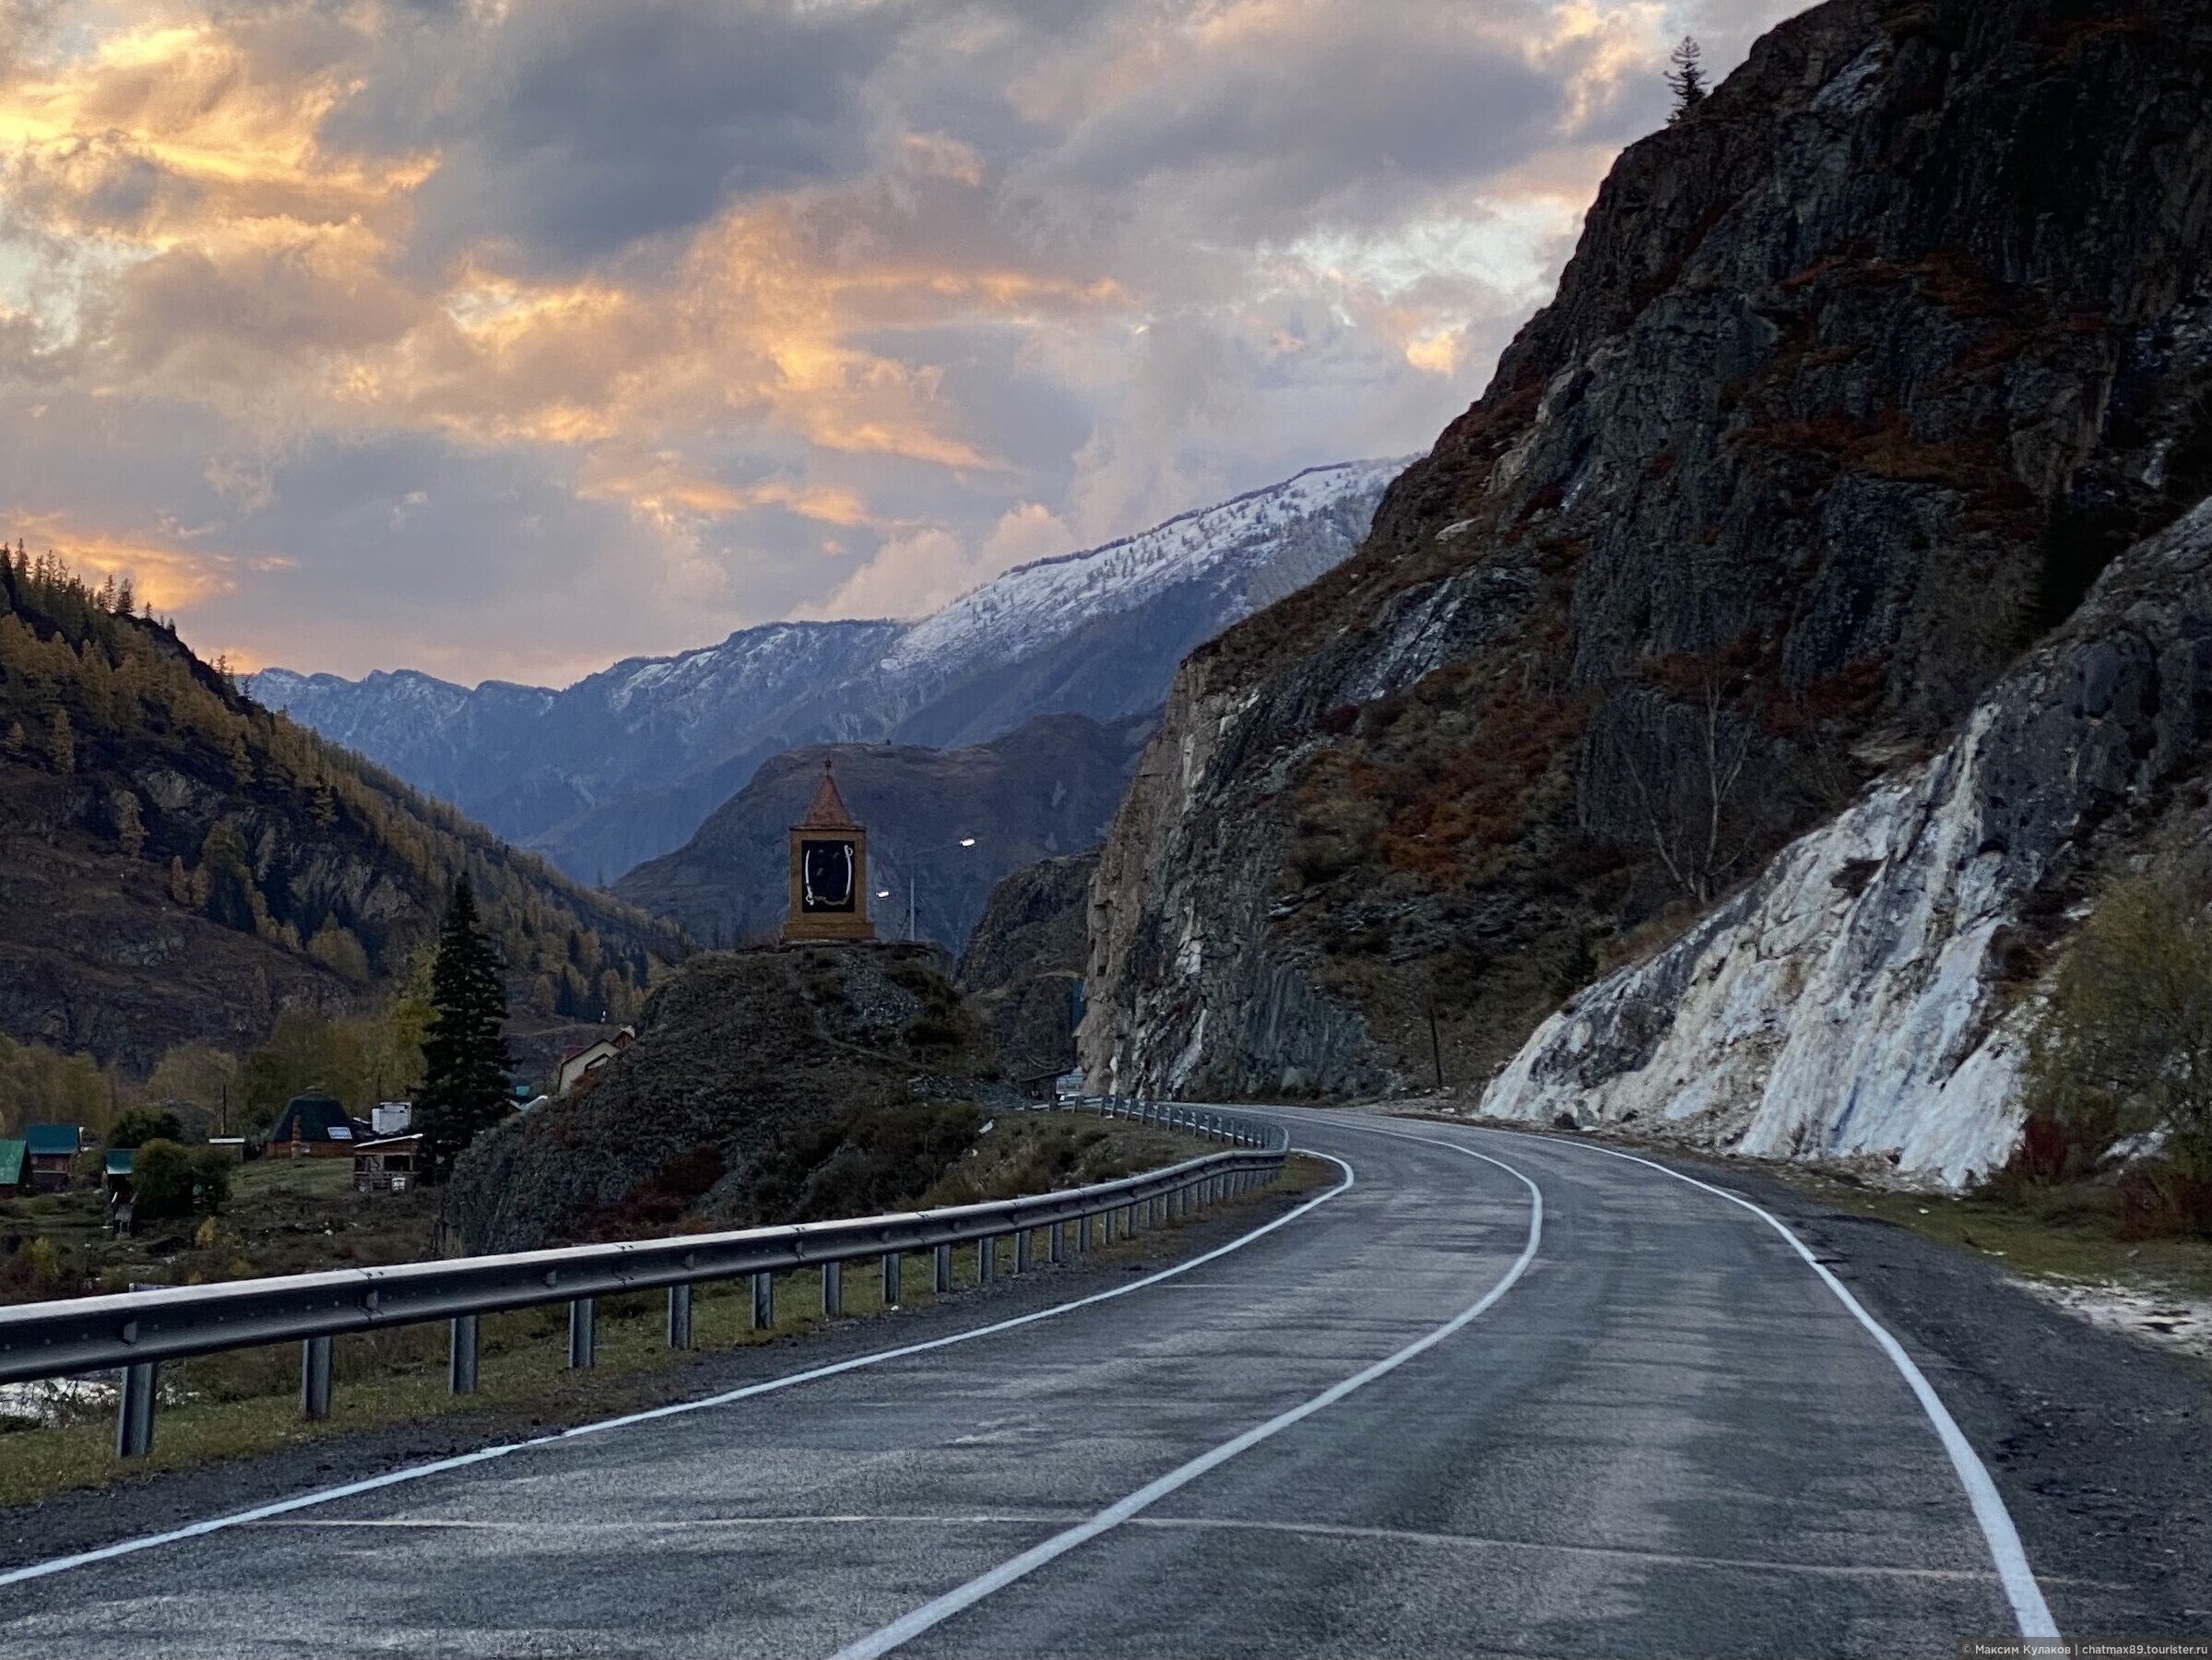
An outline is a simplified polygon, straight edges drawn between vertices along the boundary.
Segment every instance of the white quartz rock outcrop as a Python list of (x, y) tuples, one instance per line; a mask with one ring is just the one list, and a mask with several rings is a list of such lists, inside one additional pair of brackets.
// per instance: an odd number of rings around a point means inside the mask
[(2212, 691), (2212, 503), (2117, 561), (2074, 619), (1982, 701), (1962, 732), (1933, 759), (1876, 785), (1839, 817), (1786, 848), (1751, 886), (1665, 950), (1591, 987), (1540, 1027), (1479, 1101), (1484, 1116), (1590, 1124), (1626, 1120), (1698, 1144), (1771, 1158), (1881, 1160), (1905, 1176), (1957, 1188), (2005, 1162), (2023, 1120), (2017, 1089), (2029, 999), (1997, 972), (2004, 931), (2021, 921), (2031, 895), (2138, 833), (2157, 790), (2202, 766), (2207, 691)]

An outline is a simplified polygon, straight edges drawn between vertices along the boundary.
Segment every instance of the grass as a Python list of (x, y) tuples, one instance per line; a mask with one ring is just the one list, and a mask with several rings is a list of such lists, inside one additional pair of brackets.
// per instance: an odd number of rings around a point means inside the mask
[[(65, 1406), (48, 1426), (0, 1419), (0, 1506), (22, 1505), (150, 1472), (184, 1470), (357, 1433), (450, 1417), (456, 1434), (527, 1435), (700, 1391), (684, 1381), (716, 1353), (803, 1335), (822, 1326), (820, 1270), (804, 1269), (775, 1276), (775, 1326), (751, 1332), (747, 1282), (704, 1282), (693, 1289), (692, 1349), (674, 1352), (665, 1346), (665, 1297), (655, 1291), (599, 1300), (595, 1367), (580, 1372), (565, 1369), (566, 1304), (487, 1316), (481, 1325), (478, 1393), (456, 1398), (447, 1389), (447, 1330), (442, 1322), (337, 1338), (331, 1416), (313, 1424), (299, 1416), (300, 1350), (296, 1345), (247, 1349), (164, 1365), (152, 1453), (125, 1466), (112, 1455), (112, 1403), (99, 1400)], [(1084, 1164), (1144, 1159), (1137, 1168), (1156, 1168), (1214, 1146), (1142, 1125), (1114, 1124), (1101, 1142), (1081, 1122), (1023, 1120), (989, 1158), (991, 1183), (1041, 1156), (1056, 1164), (1069, 1146)], [(878, 1263), (872, 1258), (845, 1264), (841, 1290), (845, 1320), (877, 1317), (884, 1312)], [(1272, 1193), (1293, 1198), (1335, 1183), (1340, 1172), (1324, 1161), (1297, 1156)], [(901, 1258), (901, 1303), (918, 1304), (935, 1298), (932, 1255), (909, 1251)], [(1112, 1262), (1152, 1252), (1180, 1223), (1108, 1248), (1094, 1234), (1090, 1259)], [(954, 1248), (953, 1284), (961, 1289), (976, 1284), (977, 1247)], [(271, 1186), (310, 1193), (325, 1180), (302, 1166)], [(1033, 1263), (1040, 1269), (1050, 1263), (1047, 1229), (1033, 1236)], [(1010, 1238), (998, 1242), (997, 1272), (1012, 1274), (1015, 1246)]]
[[(144, 1221), (136, 1238), (112, 1238), (103, 1231), (103, 1200), (96, 1186), (88, 1183), (64, 1193), (0, 1201), (0, 1240), (11, 1236), (44, 1239), (59, 1251), (71, 1270), (103, 1289), (125, 1290), (133, 1283), (178, 1284), (420, 1260), (432, 1254), (437, 1194), (420, 1189), (403, 1193), (354, 1192), (350, 1158), (305, 1159), (265, 1158), (241, 1166), (233, 1174), (232, 1194), (206, 1245), (197, 1242), (204, 1216)], [(6, 1300), (34, 1300), (39, 1293), (27, 1291)]]
[(2185, 1235), (2126, 1239), (2117, 1233), (2116, 1205), (2108, 1191), (2094, 1189), (2055, 1189), (2023, 1199), (1977, 1194), (1958, 1197), (1879, 1191), (1816, 1171), (1785, 1168), (1776, 1174), (1842, 1211), (1880, 1217), (1948, 1246), (2005, 1261), (2008, 1269), (2023, 1276), (2083, 1284), (2107, 1284), (2212, 1298), (2212, 1240)]

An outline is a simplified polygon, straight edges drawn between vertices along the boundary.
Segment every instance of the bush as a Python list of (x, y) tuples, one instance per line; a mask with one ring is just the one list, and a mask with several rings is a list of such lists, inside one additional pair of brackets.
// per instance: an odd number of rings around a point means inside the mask
[(2056, 1119), (2077, 1132), (2093, 1131), (2099, 1156), (2116, 1139), (2148, 1131), (2164, 1131), (2171, 1156), (2200, 1160), (2212, 1145), (2212, 922), (2206, 915), (2212, 883), (2171, 875), (2131, 878), (2109, 887), (2066, 949), (2047, 1011), (2032, 1042), (2029, 1069), (2029, 1101), (2034, 1116)]
[(136, 1151), (131, 1179), (137, 1215), (154, 1219), (183, 1217), (196, 1211), (216, 1212), (228, 1203), (231, 1175), (230, 1156), (220, 1149), (188, 1150), (172, 1140), (159, 1139), (147, 1142)]
[(231, 1156), (226, 1150), (209, 1147), (196, 1150), (191, 1155), (195, 1188), (194, 1204), (197, 1209), (211, 1214), (221, 1211), (230, 1202), (234, 1164)]
[(2087, 1177), (2124, 1138), (2155, 1136), (2159, 1169), (2143, 1173), (2128, 1209), (2141, 1226), (2156, 1214), (2176, 1218), (2200, 1209), (2212, 1221), (2212, 881), (2202, 873), (2172, 870), (2120, 881), (2106, 889), (2065, 950), (2048, 1003), (2032, 1037), (2026, 1077), (2029, 1116), (2020, 1148), (1998, 1185), (2047, 1184)]
[(116, 1149), (136, 1149), (151, 1141), (182, 1142), (183, 1132), (179, 1116), (174, 1111), (152, 1108), (137, 1108), (126, 1111), (114, 1123), (107, 1138), (107, 1146)]
[(184, 1148), (170, 1139), (154, 1139), (136, 1148), (131, 1178), (136, 1215), (148, 1218), (176, 1217), (191, 1214), (195, 1185), (191, 1157)]

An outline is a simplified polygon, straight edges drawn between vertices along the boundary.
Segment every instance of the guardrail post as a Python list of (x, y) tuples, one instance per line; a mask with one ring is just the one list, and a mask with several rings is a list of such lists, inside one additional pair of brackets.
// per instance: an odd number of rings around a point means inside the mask
[(692, 1346), (692, 1285), (686, 1283), (669, 1286), (668, 1290), (667, 1338), (668, 1348), (676, 1350), (689, 1350)]
[(987, 1236), (977, 1241), (977, 1286), (990, 1286), (996, 1277), (996, 1239)]
[(751, 1276), (751, 1329), (756, 1331), (769, 1330), (775, 1324), (774, 1307), (774, 1276), (770, 1271), (756, 1271)]
[(116, 1452), (118, 1458), (146, 1457), (150, 1452), (158, 1384), (158, 1363), (138, 1363), (124, 1367), (118, 1401)]
[(332, 1339), (328, 1334), (305, 1338), (302, 1343), (302, 1416), (309, 1421), (323, 1421), (331, 1415)]
[(574, 1370), (591, 1369), (596, 1362), (596, 1298), (582, 1298), (570, 1300), (569, 1309), (568, 1367)]
[(479, 1345), (479, 1316), (472, 1313), (455, 1316), (450, 1322), (449, 1388), (453, 1394), (474, 1393), (478, 1388)]
[(885, 1251), (881, 1258), (881, 1304), (887, 1310), (900, 1306), (902, 1287), (901, 1254), (896, 1251)]
[(940, 1244), (934, 1248), (933, 1256), (934, 1291), (940, 1296), (950, 1294), (953, 1288), (952, 1278), (952, 1255), (951, 1244)]
[(1025, 1227), (1016, 1233), (1014, 1272), (1018, 1275), (1029, 1273), (1033, 1265), (1034, 1228)]
[(1093, 1219), (1092, 1215), (1087, 1213), (1077, 1219), (1074, 1248), (1078, 1253), (1087, 1252), (1090, 1248)]
[(842, 1263), (824, 1263), (822, 1267), (822, 1311), (824, 1317), (837, 1317), (842, 1315)]
[(1048, 1233), (1050, 1261), (1055, 1265), (1063, 1265), (1067, 1260), (1067, 1230), (1065, 1222), (1055, 1221), (1051, 1226)]

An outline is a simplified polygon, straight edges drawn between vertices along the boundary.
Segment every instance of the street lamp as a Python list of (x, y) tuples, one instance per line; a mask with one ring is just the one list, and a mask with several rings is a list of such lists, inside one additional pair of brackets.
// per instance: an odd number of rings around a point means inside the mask
[[(904, 856), (904, 861), (908, 863), (908, 917), (905, 939), (912, 942), (917, 936), (917, 866), (925, 860), (974, 848), (978, 844), (978, 837), (967, 836), (950, 842), (914, 851)], [(891, 889), (877, 891), (875, 897), (882, 899), (891, 897)]]

